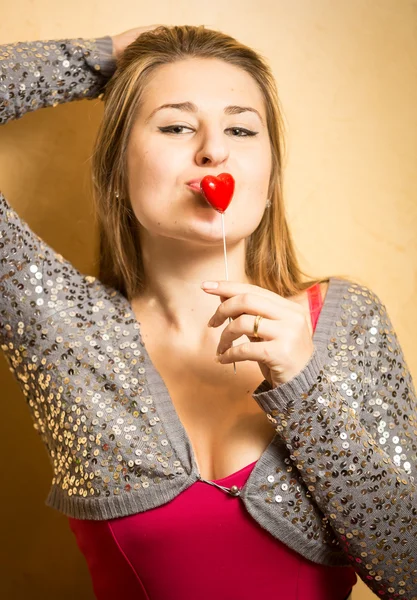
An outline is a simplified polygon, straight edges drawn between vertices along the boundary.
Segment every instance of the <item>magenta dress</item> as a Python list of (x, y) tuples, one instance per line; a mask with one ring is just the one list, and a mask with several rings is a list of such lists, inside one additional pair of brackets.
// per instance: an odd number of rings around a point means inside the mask
[[(345, 600), (358, 578), (352, 567), (328, 567), (311, 562), (275, 538), (252, 518), (238, 499), (214, 486), (197, 481), (171, 501), (159, 507), (129, 516), (104, 521), (69, 519), (69, 525), (88, 564), (96, 599), (101, 600), (117, 600), (129, 597), (139, 600), (205, 600), (232, 598), (251, 600), (259, 598), (294, 600)], [(213, 482), (229, 488), (235, 484), (240, 488), (244, 485), (257, 460), (235, 473)], [(308, 290), (313, 330), (316, 325), (322, 304), (319, 283)]]

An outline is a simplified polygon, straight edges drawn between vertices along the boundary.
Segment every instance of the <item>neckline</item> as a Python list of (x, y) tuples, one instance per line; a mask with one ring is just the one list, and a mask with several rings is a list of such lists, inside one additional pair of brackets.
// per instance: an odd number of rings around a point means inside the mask
[(247, 470), (249, 470), (257, 463), (259, 459), (258, 459), (243, 467), (237, 471), (222, 478), (213, 480), (209, 480), (215, 483), (224, 483), (228, 481), (229, 479), (237, 477), (240, 474)]
[[(140, 323), (136, 318), (132, 305), (126, 297), (122, 296), (124, 303), (131, 314), (134, 322), (137, 327), (144, 360), (145, 378), (160, 420), (170, 444), (182, 465), (188, 467), (190, 479), (194, 482), (199, 479), (200, 475), (195, 453), (190, 439), (176, 410), (164, 381), (151, 360), (148, 353), (141, 334)], [(347, 282), (336, 277), (330, 277), (327, 292), (321, 308), (312, 339), (318, 353), (324, 356), (330, 332), (325, 329), (334, 325), (334, 315), (339, 306), (338, 300), (341, 288)], [(257, 468), (269, 455), (278, 435), (276, 434), (258, 459), (254, 462), (255, 466), (249, 477), (248, 482)], [(210, 480), (216, 482), (223, 481), (241, 472), (240, 471), (218, 480)], [(242, 470), (249, 468), (252, 465), (246, 465)], [(262, 381), (260, 373), (260, 385)]]
[[(306, 289), (309, 299), (310, 317), (313, 327), (313, 340), (314, 338), (314, 333), (317, 327), (317, 320), (315, 326), (314, 325), (315, 311), (321, 311), (323, 304), (323, 300), (320, 287), (320, 281)], [(231, 478), (235, 478), (242, 473), (252, 469), (259, 459), (258, 459), (243, 467), (237, 471), (219, 479), (209, 480), (215, 483), (222, 484), (228, 483)]]

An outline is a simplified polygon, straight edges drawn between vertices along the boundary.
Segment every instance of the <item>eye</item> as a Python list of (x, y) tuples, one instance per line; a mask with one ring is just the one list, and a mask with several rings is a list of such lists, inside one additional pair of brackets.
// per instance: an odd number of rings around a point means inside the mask
[(158, 128), (161, 132), (166, 133), (177, 135), (182, 133), (181, 129), (182, 130), (187, 129), (191, 131), (192, 131), (192, 129), (188, 127), (181, 125), (171, 125), (173, 126), (160, 127)]
[[(162, 133), (166, 133), (176, 135), (184, 134), (184, 130), (193, 131), (193, 129), (189, 127), (182, 125), (173, 125), (171, 126), (160, 127), (158, 128)], [(257, 135), (259, 133), (244, 128), (238, 127), (234, 127), (226, 130), (232, 132), (232, 137), (252, 137)]]
[(249, 137), (256, 136), (258, 132), (256, 132), (243, 128), (237, 127), (233, 127), (235, 128), (231, 128), (227, 131), (231, 131), (235, 133), (233, 133), (233, 137)]

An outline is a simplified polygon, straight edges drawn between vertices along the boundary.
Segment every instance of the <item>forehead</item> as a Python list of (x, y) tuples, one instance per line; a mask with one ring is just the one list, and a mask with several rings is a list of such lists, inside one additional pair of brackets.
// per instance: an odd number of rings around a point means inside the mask
[(157, 104), (181, 102), (187, 101), (194, 102), (200, 109), (218, 107), (222, 110), (227, 104), (241, 104), (250, 105), (264, 113), (264, 101), (262, 93), (254, 79), (246, 71), (241, 68), (218, 59), (190, 58), (157, 67), (147, 83), (142, 105), (144, 109), (152, 109)]

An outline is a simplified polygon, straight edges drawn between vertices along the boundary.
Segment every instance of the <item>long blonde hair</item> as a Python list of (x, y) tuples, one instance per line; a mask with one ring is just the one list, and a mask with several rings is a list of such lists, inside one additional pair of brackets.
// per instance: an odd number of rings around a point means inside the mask
[(245, 271), (251, 281), (284, 297), (291, 297), (322, 279), (302, 279), (307, 276), (300, 268), (286, 218), (283, 197), (282, 165), (284, 152), (284, 126), (275, 81), (268, 64), (258, 53), (226, 34), (199, 26), (163, 26), (142, 34), (126, 48), (118, 62), (116, 71), (107, 84), (103, 96), (104, 114), (95, 144), (92, 161), (93, 179), (93, 193), (100, 239), (99, 280), (119, 291), (130, 301), (145, 289), (145, 277), (141, 252), (138, 242), (138, 224), (128, 196), (126, 151), (131, 130), (150, 74), (159, 66), (190, 58), (216, 58), (241, 68), (255, 80), (264, 97), (272, 157), (272, 166), (269, 187), (270, 208), (266, 209), (257, 229), (246, 239)]

